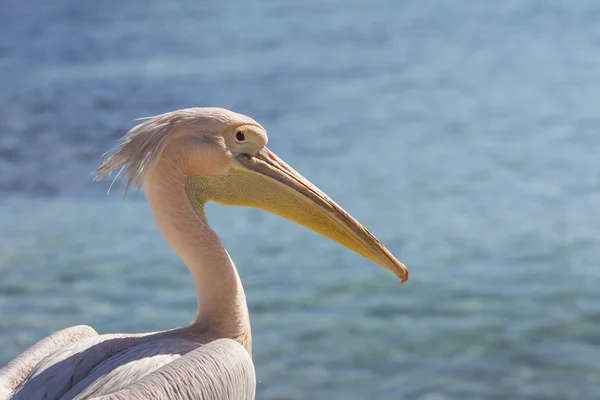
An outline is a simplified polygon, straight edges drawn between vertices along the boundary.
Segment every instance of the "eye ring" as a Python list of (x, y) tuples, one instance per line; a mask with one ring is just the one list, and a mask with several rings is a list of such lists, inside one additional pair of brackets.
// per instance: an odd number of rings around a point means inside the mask
[(236, 140), (240, 142), (242, 142), (246, 140), (245, 134), (241, 131), (237, 131), (235, 136)]

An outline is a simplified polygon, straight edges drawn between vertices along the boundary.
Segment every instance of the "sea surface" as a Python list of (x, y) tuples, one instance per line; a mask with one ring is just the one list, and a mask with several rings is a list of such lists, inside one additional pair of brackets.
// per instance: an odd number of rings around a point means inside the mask
[(221, 106), (252, 116), (269, 130), (269, 147), (366, 225), (410, 270), (410, 279), (402, 287), (391, 273), (332, 242), (291, 222), (254, 209), (208, 206), (208, 217), (241, 271), (251, 313), (259, 399), (600, 399), (600, 4), (597, 0), (411, 1), (388, 0), (276, 1), (38, 1), (2, 0), (0, 15), (0, 365), (43, 337), (66, 326), (89, 324), (101, 333), (155, 331), (188, 324), (196, 313), (195, 291), (184, 263), (168, 248), (156, 226), (143, 193), (124, 196), (119, 183), (107, 197), (109, 180), (93, 183), (90, 176), (108, 149), (140, 118), (192, 106)]

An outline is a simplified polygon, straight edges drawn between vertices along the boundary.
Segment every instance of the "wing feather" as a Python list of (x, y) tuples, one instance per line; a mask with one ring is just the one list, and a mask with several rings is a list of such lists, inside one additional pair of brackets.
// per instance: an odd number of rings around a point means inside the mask
[(29, 348), (0, 369), (0, 400), (8, 399), (17, 387), (18, 388), (39, 362), (62, 347), (71, 344), (80, 340), (98, 335), (94, 329), (85, 325), (81, 325), (64, 329), (54, 333), (41, 340)]
[(218, 339), (192, 351), (147, 375), (126, 388), (110, 394), (94, 398), (93, 400), (160, 400), (165, 399), (176, 400), (255, 400), (256, 382), (254, 366), (251, 358), (247, 351), (236, 341), (229, 339)]

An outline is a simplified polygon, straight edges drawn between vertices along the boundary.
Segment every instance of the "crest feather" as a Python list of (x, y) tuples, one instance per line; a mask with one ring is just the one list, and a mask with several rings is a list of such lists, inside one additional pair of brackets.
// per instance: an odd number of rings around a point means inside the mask
[(126, 195), (132, 185), (139, 191), (144, 181), (145, 174), (155, 166), (167, 144), (172, 140), (177, 132), (172, 126), (182, 119), (172, 113), (168, 113), (151, 118), (133, 128), (120, 139), (117, 146), (103, 155), (105, 159), (95, 173), (95, 180), (108, 176), (115, 170), (119, 171), (111, 184), (111, 188), (119, 176), (123, 173), (123, 177), (127, 182), (125, 190)]

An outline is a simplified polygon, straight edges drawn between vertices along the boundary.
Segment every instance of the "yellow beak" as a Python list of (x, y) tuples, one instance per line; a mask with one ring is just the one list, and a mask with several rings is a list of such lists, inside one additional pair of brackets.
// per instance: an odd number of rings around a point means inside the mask
[(206, 176), (195, 175), (188, 181), (189, 189), (203, 197), (202, 202), (211, 200), (223, 205), (248, 206), (261, 209), (278, 215), (304, 226), (333, 240), (386, 268), (400, 278), (403, 284), (408, 278), (408, 269), (391, 254), (377, 238), (323, 192), (280, 159), (271, 151), (264, 147), (254, 155), (241, 154), (234, 157), (238, 165), (234, 165), (226, 175)]

